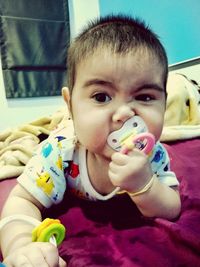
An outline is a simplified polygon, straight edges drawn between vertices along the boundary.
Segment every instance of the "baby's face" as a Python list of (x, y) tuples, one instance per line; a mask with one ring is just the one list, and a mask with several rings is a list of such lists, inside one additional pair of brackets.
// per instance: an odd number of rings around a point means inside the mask
[(148, 131), (154, 135), (157, 141), (160, 137), (162, 129), (165, 109), (165, 90), (163, 82), (163, 69), (156, 58), (144, 51), (137, 52), (124, 55), (113, 54), (110, 50), (99, 50), (84, 60), (77, 66), (76, 78), (71, 100), (75, 130), (79, 142), (91, 152), (102, 156), (106, 158), (110, 158), (114, 150), (108, 145), (107, 140), (110, 133), (121, 128), (125, 122), (135, 115), (139, 116), (143, 120), (147, 127)]

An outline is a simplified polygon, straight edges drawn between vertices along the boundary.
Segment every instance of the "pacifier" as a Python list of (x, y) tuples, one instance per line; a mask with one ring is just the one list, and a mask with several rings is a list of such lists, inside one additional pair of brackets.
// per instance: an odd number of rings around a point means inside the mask
[(107, 142), (110, 147), (116, 151), (121, 152), (124, 154), (126, 154), (135, 147), (141, 150), (146, 154), (149, 154), (153, 148), (155, 144), (155, 138), (152, 134), (148, 132), (148, 129), (145, 123), (140, 116), (133, 116), (124, 123), (121, 128), (117, 130), (110, 133), (107, 139)]

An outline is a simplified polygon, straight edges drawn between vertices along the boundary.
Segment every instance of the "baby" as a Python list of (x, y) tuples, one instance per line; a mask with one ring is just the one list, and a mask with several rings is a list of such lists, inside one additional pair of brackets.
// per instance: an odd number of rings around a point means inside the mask
[[(60, 126), (52, 132), (48, 139), (41, 143), (37, 151), (26, 167), (24, 172), (18, 179), (18, 183), (9, 196), (2, 213), (2, 218), (15, 214), (23, 214), (41, 220), (43, 208), (47, 208), (62, 201), (64, 193), (68, 190), (89, 200), (106, 200), (113, 197), (118, 197), (119, 192), (128, 194), (141, 213), (148, 217), (162, 217), (170, 220), (176, 218), (180, 212), (180, 199), (178, 191), (178, 182), (174, 173), (169, 170), (169, 158), (165, 149), (158, 141), (162, 132), (166, 101), (166, 86), (168, 71), (168, 64), (165, 50), (156, 35), (140, 20), (118, 15), (104, 17), (91, 22), (71, 44), (68, 51), (68, 88), (63, 88), (62, 93), (65, 101), (69, 108), (71, 117), (66, 124), (66, 127)], [(31, 242), (31, 235), (32, 226), (21, 222), (12, 222), (4, 228), (1, 234), (1, 243), (4, 262), (7, 266), (41, 266), (66, 266), (64, 260), (59, 257), (57, 248), (49, 243)], [(143, 148), (151, 142), (152, 147), (148, 152)], [(138, 134), (145, 133), (142, 140), (136, 140)], [(127, 131), (129, 136), (129, 145), (126, 137)], [(140, 147), (136, 146), (139, 141)]]

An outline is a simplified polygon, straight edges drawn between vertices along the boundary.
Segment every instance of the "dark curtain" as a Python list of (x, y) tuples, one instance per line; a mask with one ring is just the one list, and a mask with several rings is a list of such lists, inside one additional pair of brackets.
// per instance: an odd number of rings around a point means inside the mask
[(7, 98), (31, 97), (44, 96), (60, 95), (61, 87), (66, 84), (66, 65), (67, 47), (69, 43), (70, 36), (68, 0), (0, 0), (0, 39), (1, 55), (3, 74)]

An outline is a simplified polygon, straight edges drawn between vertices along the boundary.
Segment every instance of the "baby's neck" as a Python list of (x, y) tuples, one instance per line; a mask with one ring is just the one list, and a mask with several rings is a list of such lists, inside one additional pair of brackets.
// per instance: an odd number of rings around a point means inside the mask
[(87, 163), (88, 175), (91, 183), (97, 192), (98, 192), (103, 195), (109, 194), (115, 188), (111, 182), (109, 176), (108, 177), (108, 172), (110, 160), (107, 159), (99, 156), (88, 151), (87, 154)]

